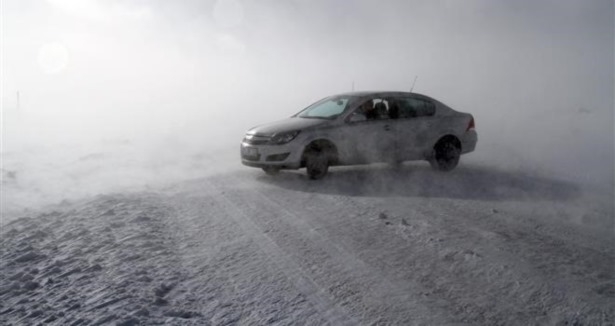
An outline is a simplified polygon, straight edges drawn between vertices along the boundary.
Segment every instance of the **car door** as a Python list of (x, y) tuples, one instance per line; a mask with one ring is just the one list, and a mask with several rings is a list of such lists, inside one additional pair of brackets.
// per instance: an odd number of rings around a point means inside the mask
[(420, 97), (403, 96), (391, 100), (392, 109), (396, 112), (392, 115), (396, 118), (395, 127), (397, 156), (399, 160), (410, 160), (423, 159), (433, 144), (435, 117), (435, 104), (428, 99)]
[(388, 115), (388, 104), (386, 100), (375, 98), (377, 99), (371, 99), (373, 108), (376, 112), (372, 115), (367, 115), (362, 111), (361, 106), (357, 107), (347, 118), (344, 125), (340, 129), (343, 141), (342, 146), (348, 160), (347, 164), (357, 164), (389, 161), (394, 157), (396, 140), (394, 127), (391, 120)]

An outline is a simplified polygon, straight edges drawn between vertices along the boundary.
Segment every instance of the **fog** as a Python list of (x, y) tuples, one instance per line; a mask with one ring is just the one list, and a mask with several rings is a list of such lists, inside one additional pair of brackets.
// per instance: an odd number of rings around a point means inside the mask
[[(240, 167), (238, 148), (245, 131), (255, 125), (290, 116), (316, 100), (332, 94), (354, 90), (409, 90), (416, 76), (415, 92), (432, 96), (455, 109), (474, 114), (479, 140), (476, 152), (462, 158), (462, 162), (500, 168), (528, 170), (563, 178), (613, 191), (614, 143), (614, 1), (244, 1), (234, 0), (198, 1), (2, 0), (2, 132), (3, 206), (57, 200), (167, 181), (187, 179)], [(12, 182), (23, 192), (8, 189)]]

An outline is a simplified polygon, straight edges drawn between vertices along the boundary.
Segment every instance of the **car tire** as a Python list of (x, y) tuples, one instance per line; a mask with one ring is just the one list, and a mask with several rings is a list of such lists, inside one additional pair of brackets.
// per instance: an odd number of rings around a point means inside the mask
[(311, 151), (305, 154), (305, 163), (307, 174), (310, 179), (317, 180), (322, 179), (328, 173), (329, 163), (329, 158), (324, 151), (311, 150)]
[(449, 171), (453, 169), (458, 165), (461, 153), (461, 149), (459, 145), (452, 141), (448, 140), (438, 142), (434, 148), (433, 157), (429, 161), (430, 165), (435, 169), (441, 171)]
[(268, 175), (275, 175), (279, 174), (280, 170), (280, 168), (272, 166), (266, 166), (268, 167), (263, 167), (262, 170)]

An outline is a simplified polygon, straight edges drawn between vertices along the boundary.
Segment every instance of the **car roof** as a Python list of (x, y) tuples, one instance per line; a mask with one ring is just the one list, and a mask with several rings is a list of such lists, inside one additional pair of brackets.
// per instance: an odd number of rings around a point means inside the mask
[(427, 96), (422, 94), (410, 92), (392, 91), (357, 91), (355, 92), (349, 92), (337, 94), (332, 96), (345, 96), (368, 97), (380, 97), (401, 96), (417, 96), (421, 97), (430, 98)]

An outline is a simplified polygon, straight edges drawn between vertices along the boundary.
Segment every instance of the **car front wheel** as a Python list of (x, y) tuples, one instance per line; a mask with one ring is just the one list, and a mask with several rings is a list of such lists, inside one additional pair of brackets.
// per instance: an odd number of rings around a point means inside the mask
[(310, 179), (316, 180), (321, 179), (327, 174), (329, 166), (329, 161), (328, 157), (324, 152), (320, 151), (313, 151), (306, 154), (306, 166), (307, 174)]

